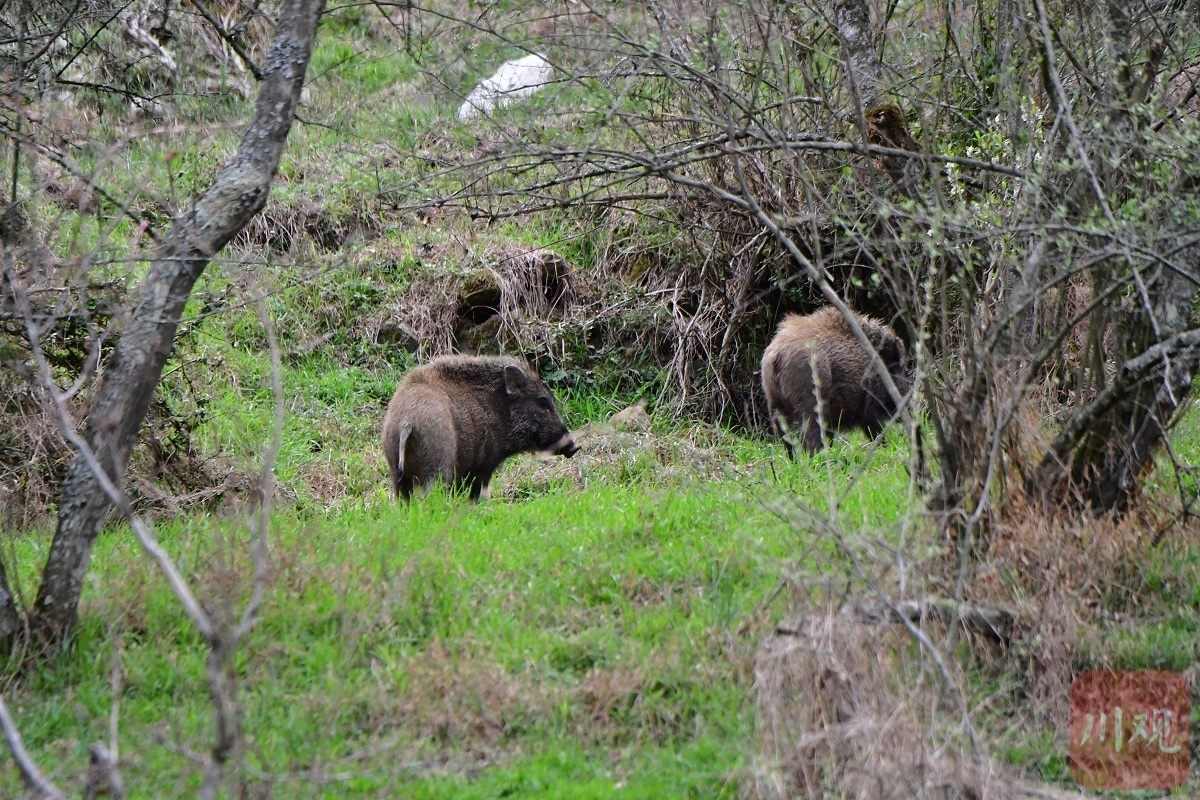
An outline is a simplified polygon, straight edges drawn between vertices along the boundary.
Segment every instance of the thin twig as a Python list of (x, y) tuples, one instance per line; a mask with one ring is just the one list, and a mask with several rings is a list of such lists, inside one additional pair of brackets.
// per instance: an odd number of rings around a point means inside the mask
[(186, 613), (207, 641), (213, 642), (218, 633), (211, 619), (203, 610), (172, 560), (158, 542), (153, 533), (135, 512), (127, 495), (117, 487), (85, 439), (79, 434), (69, 411), (63, 393), (59, 391), (41, 347), (41, 332), (33, 322), (29, 309), (27, 295), (16, 288), (20, 285), (15, 276), (5, 269), (25, 319), (31, 352), (37, 365), (43, 388), (47, 393), (63, 435), (76, 449), (96, 478), (101, 489), (130, 525), (140, 544), (165, 576), (172, 591), (183, 606)]
[(269, 349), (271, 386), (274, 400), (272, 435), (270, 443), (264, 454), (260, 475), (260, 490), (262, 494), (258, 520), (251, 549), (251, 559), (255, 569), (255, 574), (252, 595), (232, 636), (235, 643), (240, 641), (252, 627), (266, 587), (269, 571), (267, 561), (267, 534), (269, 530), (275, 485), (274, 467), (281, 447), (285, 405), (282, 381), (281, 352), (265, 296), (261, 291), (256, 291), (254, 301), (257, 313), (265, 332)]
[(25, 748), (20, 734), (1, 695), (0, 696), (0, 726), (9, 749), (23, 780), (28, 787), (40, 793), (45, 797), (57, 800), (65, 800), (65, 795), (51, 782), (46, 778)]
[(225, 41), (230, 45), (250, 71), (257, 81), (261, 81), (264, 75), (245, 49), (240, 39), (225, 29), (221, 22), (217, 20), (200, 0), (188, 0), (221, 37)]

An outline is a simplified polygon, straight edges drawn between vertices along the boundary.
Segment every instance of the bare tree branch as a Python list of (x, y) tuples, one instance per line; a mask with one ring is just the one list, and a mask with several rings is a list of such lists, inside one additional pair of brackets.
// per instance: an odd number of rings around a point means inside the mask
[[(241, 718), (231, 660), (243, 638), (255, 622), (269, 576), (266, 545), (274, 483), (273, 471), (282, 437), (284, 413), (280, 349), (261, 293), (256, 293), (256, 303), (267, 334), (270, 353), (272, 390), (275, 400), (271, 442), (264, 456), (261, 484), (264, 498), (255, 524), (250, 554), (255, 573), (251, 597), (237, 624), (227, 631), (203, 609), (171, 558), (160, 545), (149, 526), (135, 512), (127, 494), (114, 483), (85, 439), (78, 432), (66, 404), (66, 398), (56, 385), (41, 346), (41, 335), (30, 310), (27, 295), (11, 273), (4, 274), (13, 285), (19, 310), (23, 313), (33, 354), (45, 392), (53, 408), (61, 432), (92, 471), (105, 494), (129, 524), (143, 549), (149, 554), (187, 614), (207, 642), (206, 672), (214, 707), (216, 736), (208, 758), (204, 760), (204, 782), (199, 796), (208, 800), (216, 797), (227, 761), (236, 752), (242, 737)], [(88, 774), (86, 796), (93, 797), (103, 789), (116, 798), (123, 797), (123, 783), (117, 768), (116, 731), (120, 677), (119, 647), (115, 653), (111, 684), (114, 695), (110, 715), (111, 751), (99, 742), (91, 746), (92, 764)], [(19, 736), (10, 740), (10, 748), (20, 746)]]
[[(211, 258), (263, 207), (294, 117), (324, 0), (288, 0), (281, 9), (275, 39), (267, 58), (255, 115), (232, 162), (223, 169), (213, 187), (191, 207), (180, 214), (164, 239), (140, 290), (140, 297), (123, 331), (90, 410), (87, 439), (104, 473), (122, 480), (129, 454), (173, 344), (180, 317), (191, 290)], [(73, 462), (60, 494), (59, 522), (32, 615), (35, 635), (48, 642), (62, 637), (72, 624), (95, 537), (112, 500), (83, 454)]]
[(23, 780), (29, 788), (39, 793), (43, 797), (55, 800), (65, 800), (65, 795), (52, 783), (46, 778), (25, 748), (19, 732), (11, 716), (2, 696), (0, 696), (0, 728), (19, 772)]
[(262, 82), (264, 75), (245, 49), (240, 38), (227, 31), (218, 19), (216, 19), (201, 0), (188, 0), (213, 28), (223, 40), (227, 42), (254, 76), (257, 81)]

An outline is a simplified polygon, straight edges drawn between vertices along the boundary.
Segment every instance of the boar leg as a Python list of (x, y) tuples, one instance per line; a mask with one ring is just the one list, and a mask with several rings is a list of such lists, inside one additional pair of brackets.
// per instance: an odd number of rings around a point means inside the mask
[(824, 443), (822, 433), (822, 426), (818, 420), (808, 420), (804, 435), (803, 444), (806, 451), (810, 453), (815, 453), (823, 449)]
[(489, 485), (492, 472), (485, 473), (473, 471), (464, 478), (464, 484), (470, 489), (470, 498), (471, 502), (476, 503), (481, 499), (487, 500), (490, 495)]
[(772, 432), (779, 436), (783, 443), (789, 460), (795, 460), (794, 448), (789, 426), (781, 411), (772, 407), (772, 404), (768, 403), (768, 417), (770, 421)]

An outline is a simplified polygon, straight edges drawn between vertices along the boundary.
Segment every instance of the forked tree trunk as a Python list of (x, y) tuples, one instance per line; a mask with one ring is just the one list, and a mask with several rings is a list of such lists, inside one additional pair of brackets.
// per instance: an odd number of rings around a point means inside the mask
[[(194, 284), (210, 261), (264, 206), (292, 123), (304, 81), (324, 0), (284, 0), (277, 22), (276, 34), (262, 69), (263, 76), (253, 118), (232, 161), (219, 174), (214, 185), (191, 207), (180, 213), (164, 239), (139, 290), (138, 302), (123, 327), (115, 352), (105, 368), (89, 414), (85, 437), (116, 484), (122, 485), (130, 453), (172, 347), (183, 310)], [(30, 625), (35, 637), (44, 642), (59, 640), (75, 621), (79, 599), (97, 532), (111, 505), (83, 458), (75, 457), (60, 491), (57, 529), (34, 607), (30, 611)], [(0, 607), (0, 621), (7, 618)]]
[[(1168, 214), (1162, 223), (1176, 227), (1175, 240), (1152, 263), (1126, 265), (1137, 277), (1134, 305), (1111, 322), (1123, 344), (1122, 360), (1111, 380), (1101, 371), (1096, 382), (1103, 387), (1096, 397), (1070, 417), (1028, 481), (1027, 493), (1043, 502), (1071, 508), (1085, 503), (1094, 513), (1126, 511), (1178, 412), (1187, 403), (1200, 362), (1200, 330), (1191, 325), (1198, 295), (1200, 252), (1194, 241), (1195, 215), (1175, 222)], [(1162, 39), (1144, 38), (1136, 51), (1137, 34), (1128, 3), (1111, 0), (1104, 5), (1107, 13), (1106, 46), (1111, 66), (1104, 101), (1108, 111), (1104, 125), (1116, 150), (1096, 159), (1092, 181), (1078, 180), (1076, 187), (1106, 186), (1109, 196), (1120, 183), (1113, 166), (1146, 165), (1148, 156), (1139, 143), (1145, 134), (1131, 110), (1143, 102), (1155, 83), (1173, 22), (1152, 28)], [(1181, 161), (1182, 170), (1169, 196), (1187, 198), (1195, 193), (1195, 174)], [(1103, 341), (1108, 318), (1094, 314), (1092, 325), (1096, 341)], [(1085, 193), (1074, 201), (1082, 210), (1102, 202)], [(1105, 280), (1133, 282), (1134, 275), (1105, 273)], [(1056, 75), (1051, 75), (1054, 91), (1066, 98)], [(1138, 75), (1130, 70), (1130, 63), (1142, 61)], [(1050, 51), (1048, 25), (1044, 50)]]
[(1152, 307), (1127, 315), (1124, 325), (1132, 345), (1109, 383), (1093, 401), (1069, 419), (1027, 482), (1027, 491), (1040, 501), (1068, 507), (1083, 501), (1093, 512), (1126, 511), (1179, 409), (1187, 403), (1200, 362), (1200, 330), (1189, 325), (1197, 293), (1195, 289), (1200, 252), (1194, 247), (1180, 246), (1183, 257), (1177, 261), (1179, 272), (1167, 271), (1146, 285)]

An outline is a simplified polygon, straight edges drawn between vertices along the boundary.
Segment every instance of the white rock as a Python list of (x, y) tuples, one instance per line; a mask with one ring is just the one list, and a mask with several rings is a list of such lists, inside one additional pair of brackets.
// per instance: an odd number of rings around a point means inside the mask
[(482, 114), (487, 115), (496, 109), (530, 96), (553, 79), (553, 68), (545, 58), (538, 54), (531, 54), (522, 58), (506, 62), (489, 78), (473, 89), (456, 113), (460, 121), (470, 120)]

